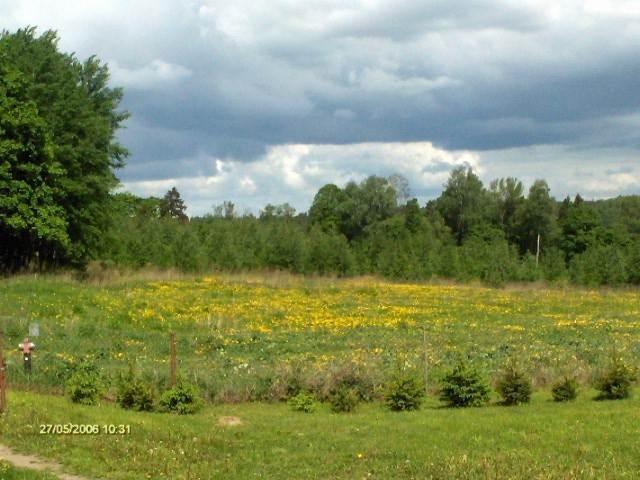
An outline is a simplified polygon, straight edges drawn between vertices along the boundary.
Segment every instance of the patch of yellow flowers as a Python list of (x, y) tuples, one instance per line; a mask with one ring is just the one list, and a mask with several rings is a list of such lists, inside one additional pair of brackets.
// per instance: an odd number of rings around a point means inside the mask
[(150, 282), (124, 291), (104, 290), (94, 299), (108, 317), (117, 314), (134, 324), (191, 324), (219, 329), (253, 331), (265, 334), (275, 331), (325, 330), (336, 333), (361, 328), (398, 329), (424, 326), (433, 331), (451, 329), (493, 329), (515, 335), (524, 335), (557, 329), (590, 327), (640, 332), (639, 291), (600, 291), (528, 289), (498, 290), (475, 286), (434, 285), (430, 284), (400, 284), (361, 279), (314, 282), (300, 282), (277, 288), (261, 282), (238, 281), (222, 277), (206, 277), (196, 281)]

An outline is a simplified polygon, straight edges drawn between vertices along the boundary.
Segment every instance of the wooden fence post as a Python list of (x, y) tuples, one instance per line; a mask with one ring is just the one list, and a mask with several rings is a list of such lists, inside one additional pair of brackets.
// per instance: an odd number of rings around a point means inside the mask
[(170, 335), (170, 381), (172, 388), (176, 383), (176, 352), (175, 337), (175, 333), (171, 332)]
[(423, 369), (423, 377), (424, 383), (425, 393), (428, 393), (428, 357), (427, 340), (426, 327), (423, 325)]
[(3, 333), (4, 332), (0, 331), (0, 414), (4, 413), (6, 406), (6, 395), (5, 382), (4, 369), (3, 346)]

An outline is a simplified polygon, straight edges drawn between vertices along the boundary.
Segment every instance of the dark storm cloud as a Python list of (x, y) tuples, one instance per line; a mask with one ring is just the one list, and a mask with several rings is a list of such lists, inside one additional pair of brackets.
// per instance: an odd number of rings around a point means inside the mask
[[(541, 145), (562, 156), (573, 148), (586, 149), (588, 158), (605, 151), (633, 152), (640, 148), (640, 88), (640, 9), (635, 1), (470, 0), (466, 1), (360, 0), (261, 1), (173, 0), (50, 2), (43, 0), (9, 0), (2, 21), (9, 29), (29, 24), (59, 30), (62, 48), (84, 57), (94, 53), (109, 62), (113, 84), (125, 87), (124, 107), (134, 115), (119, 138), (133, 152), (120, 176), (126, 182), (199, 177), (224, 178), (216, 169), (216, 160), (242, 163), (275, 161), (270, 153), (287, 151), (273, 147), (289, 144), (349, 145), (366, 142), (355, 176), (375, 172), (379, 154), (393, 155), (387, 147), (374, 148), (375, 143), (431, 142), (444, 149), (479, 152), (485, 172), (498, 171), (485, 162), (504, 160), (498, 152), (508, 150), (516, 163), (534, 162), (535, 154), (518, 155), (518, 150)], [(424, 193), (440, 187), (439, 164), (430, 162), (430, 173), (419, 187)], [(263, 176), (255, 192), (278, 189), (279, 180)], [(629, 173), (617, 173), (615, 184), (635, 188)], [(253, 192), (250, 179), (233, 178)], [(605, 192), (604, 183), (591, 182), (595, 190)], [(443, 162), (442, 171), (451, 166), (451, 158)], [(562, 165), (560, 158), (546, 165)], [(609, 164), (612, 173), (620, 164)]]
[[(475, 1), (455, 5), (449, 2), (410, 2), (380, 3), (345, 9), (327, 3), (277, 9), (266, 15), (260, 5), (231, 9), (211, 3), (185, 12), (175, 31), (182, 36), (179, 42), (165, 38), (147, 58), (160, 57), (188, 69), (193, 74), (159, 93), (147, 88), (128, 88), (125, 105), (135, 113), (140, 123), (175, 132), (176, 141), (166, 142), (151, 137), (134, 139), (135, 161), (151, 161), (153, 155), (188, 158), (201, 150), (212, 156), (247, 161), (258, 159), (268, 145), (288, 143), (330, 143), (431, 141), (451, 149), (496, 149), (543, 144), (570, 144), (584, 137), (594, 139), (607, 133), (605, 118), (635, 112), (640, 104), (640, 89), (635, 88), (640, 68), (633, 31), (612, 42), (616, 28), (637, 26), (637, 17), (602, 17), (594, 26), (574, 26), (568, 16), (554, 22), (545, 18), (549, 5)], [(323, 8), (327, 7), (329, 15), (323, 20)], [(587, 121), (592, 130), (584, 130)]]

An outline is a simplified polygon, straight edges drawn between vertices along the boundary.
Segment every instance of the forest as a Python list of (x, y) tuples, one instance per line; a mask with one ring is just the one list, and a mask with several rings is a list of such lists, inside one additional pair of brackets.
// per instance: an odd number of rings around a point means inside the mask
[(188, 218), (178, 191), (174, 188), (162, 198), (140, 198), (128, 193), (119, 193), (111, 196), (113, 223), (105, 238), (105, 247), (100, 258), (103, 266), (175, 268), (184, 271), (236, 271), (280, 269), (303, 274), (347, 276), (375, 274), (391, 279), (426, 280), (436, 277), (467, 281), (476, 279), (495, 286), (514, 281), (567, 281), (587, 285), (640, 283), (640, 195), (586, 202), (579, 195), (559, 202), (552, 197), (544, 180), (537, 180), (525, 194), (523, 184), (515, 178), (494, 180), (487, 189), (470, 168), (460, 167), (453, 170), (440, 196), (421, 207), (415, 198), (403, 200), (403, 179), (397, 175), (387, 179), (373, 175), (359, 183), (350, 182), (342, 188), (332, 184), (325, 185), (316, 194), (308, 212), (297, 214), (289, 204), (265, 206), (258, 215), (236, 213), (231, 200), (214, 207), (209, 215)]

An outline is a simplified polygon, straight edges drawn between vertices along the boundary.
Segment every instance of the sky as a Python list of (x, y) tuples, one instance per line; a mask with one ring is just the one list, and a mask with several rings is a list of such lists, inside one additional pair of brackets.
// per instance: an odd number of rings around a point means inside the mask
[(640, 0), (471, 0), (454, 2), (446, 0), (299, 0), (135, 0), (0, 0), (0, 26), (10, 31), (27, 26), (57, 30), (61, 49), (83, 59), (94, 54), (109, 65), (112, 86), (124, 87), (122, 107), (132, 114), (118, 138), (132, 152), (125, 167), (117, 172), (123, 189), (142, 196), (161, 196), (174, 185), (185, 200), (190, 215), (204, 215), (226, 199), (235, 203), (237, 211), (257, 211), (268, 203), (288, 203), (305, 212), (321, 185), (399, 173), (408, 179), (412, 194), (423, 203), (439, 195), (452, 167), (470, 165), (486, 184), (496, 177), (515, 176), (528, 186), (537, 178), (546, 178), (556, 199), (578, 193), (588, 199), (640, 193)]

